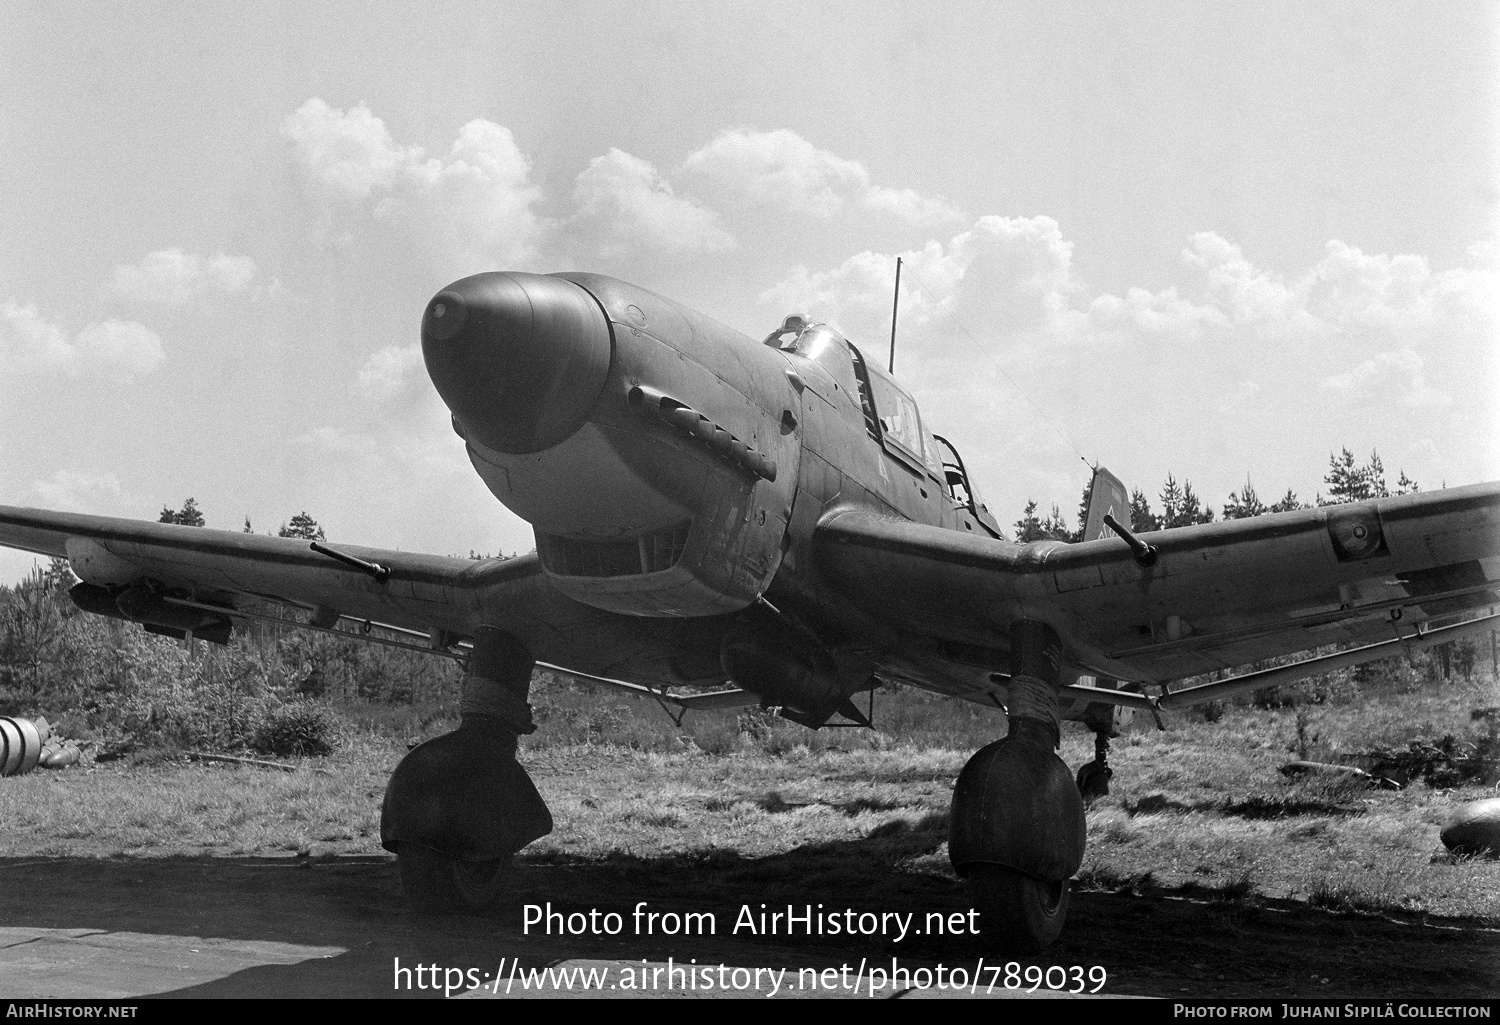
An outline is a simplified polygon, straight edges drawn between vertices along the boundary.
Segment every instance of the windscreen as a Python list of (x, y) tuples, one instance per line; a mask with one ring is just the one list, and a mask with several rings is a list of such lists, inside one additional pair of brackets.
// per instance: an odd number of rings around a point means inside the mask
[(920, 465), (924, 464), (924, 444), (916, 404), (908, 395), (899, 389), (891, 379), (878, 372), (872, 372), (869, 376), (883, 439)]

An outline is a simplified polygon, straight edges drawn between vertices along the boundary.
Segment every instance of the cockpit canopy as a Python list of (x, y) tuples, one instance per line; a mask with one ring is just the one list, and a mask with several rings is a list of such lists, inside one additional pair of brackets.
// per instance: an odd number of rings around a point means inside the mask
[(955, 506), (966, 507), (997, 537), (998, 526), (978, 498), (957, 451), (947, 440), (938, 438), (924, 427), (915, 400), (888, 374), (877, 366), (868, 366), (858, 348), (831, 327), (798, 313), (786, 317), (779, 328), (766, 337), (764, 344), (824, 365), (836, 379), (845, 378), (852, 366), (868, 434), (890, 454), (918, 474), (925, 472), (940, 484)]
[(830, 347), (849, 344), (840, 335), (826, 324), (814, 322), (804, 315), (794, 314), (786, 317), (780, 328), (770, 334), (765, 340), (766, 345), (788, 352), (793, 352), (816, 361), (828, 354)]

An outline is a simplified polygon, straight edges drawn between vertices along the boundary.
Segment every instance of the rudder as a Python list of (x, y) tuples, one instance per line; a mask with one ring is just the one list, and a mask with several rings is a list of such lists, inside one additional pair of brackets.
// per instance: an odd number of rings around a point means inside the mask
[(1110, 514), (1118, 522), (1127, 528), (1131, 526), (1131, 512), (1129, 495), (1123, 483), (1103, 466), (1097, 466), (1092, 479), (1082, 540), (1089, 541), (1115, 536), (1104, 523), (1104, 514)]

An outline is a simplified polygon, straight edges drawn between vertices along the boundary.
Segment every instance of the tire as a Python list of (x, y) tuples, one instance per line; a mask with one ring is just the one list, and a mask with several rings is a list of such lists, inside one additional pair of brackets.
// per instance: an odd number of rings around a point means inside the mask
[(980, 912), (980, 932), (992, 949), (1022, 953), (1038, 952), (1055, 941), (1063, 929), (1070, 900), (1069, 881), (1049, 883), (1015, 870), (996, 865), (983, 864), (970, 866), (968, 878), (973, 907)]
[(412, 908), (419, 913), (436, 914), (485, 914), (495, 911), (510, 889), (511, 859), (464, 860), (419, 844), (401, 844), (397, 857), (403, 889)]

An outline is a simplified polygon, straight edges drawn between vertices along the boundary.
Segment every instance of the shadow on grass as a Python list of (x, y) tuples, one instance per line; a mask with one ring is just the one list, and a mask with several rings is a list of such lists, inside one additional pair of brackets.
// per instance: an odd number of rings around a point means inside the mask
[(1243, 800), (1222, 803), (1217, 801), (1195, 802), (1180, 802), (1161, 793), (1154, 793), (1133, 801), (1121, 802), (1121, 808), (1131, 816), (1162, 814), (1187, 814), (1195, 812), (1204, 812), (1245, 819), (1274, 819), (1305, 816), (1355, 816), (1364, 814), (1367, 810), (1364, 805), (1350, 802), (1288, 796), (1253, 796)]
[(1219, 809), (1222, 815), (1247, 819), (1274, 819), (1303, 816), (1356, 816), (1365, 814), (1367, 809), (1364, 805), (1313, 799), (1309, 800), (1274, 797), (1252, 797), (1245, 800), (1229, 802)]
[[(627, 964), (674, 961), (797, 969), (901, 961), (905, 966), (971, 964), (994, 953), (983, 936), (919, 934), (929, 919), (967, 913), (970, 904), (962, 884), (936, 872), (911, 871), (912, 863), (939, 858), (946, 831), (942, 815), (933, 814), (850, 841), (808, 844), (772, 856), (747, 858), (732, 850), (710, 849), (647, 857), (623, 850), (588, 859), (553, 853), (518, 858), (513, 892), (492, 917), (427, 917), (408, 910), (392, 858), (198, 858), (0, 859), (0, 913), (11, 947), (0, 946), (0, 988), (12, 996), (41, 995), (38, 953), (47, 950), (54, 978), (68, 979), (73, 996), (157, 993), (197, 996), (433, 996), (433, 990), (393, 991), (395, 960), (493, 972), (505, 957), (532, 968), (581, 958)], [(1254, 898), (1247, 880), (1163, 889), (1146, 877), (1111, 881), (1096, 873), (1075, 887), (1069, 924), (1058, 944), (1021, 963), (1102, 966), (1110, 973), (1105, 992), (1169, 997), (1483, 995), (1500, 985), (1500, 934), (1465, 921), (1338, 915), (1295, 901)], [(768, 913), (786, 909), (908, 915), (912, 931), (899, 940), (893, 924), (886, 935), (764, 935), (743, 925), (758, 921), (763, 904)], [(543, 909), (615, 915), (623, 926), (617, 936), (522, 925), (527, 905)], [(633, 924), (641, 912), (711, 914), (712, 935), (670, 935)], [(220, 967), (193, 975), (189, 969), (212, 946)], [(269, 944), (283, 951), (281, 963), (267, 963)], [(73, 938), (68, 932), (93, 931), (105, 939)], [(107, 941), (116, 944), (103, 959), (94, 946)]]
[(1209, 803), (1184, 803), (1168, 797), (1161, 793), (1154, 793), (1133, 801), (1122, 802), (1121, 806), (1130, 816), (1170, 813), (1184, 814), (1199, 811), (1211, 810), (1214, 806)]
[(712, 812), (726, 811), (738, 804), (749, 804), (769, 814), (778, 814), (808, 807), (821, 806), (830, 808), (852, 818), (862, 813), (891, 811), (919, 807), (915, 802), (864, 798), (841, 802), (812, 801), (804, 802), (788, 802), (779, 791), (773, 790), (760, 794), (710, 799), (704, 803), (705, 810)]

